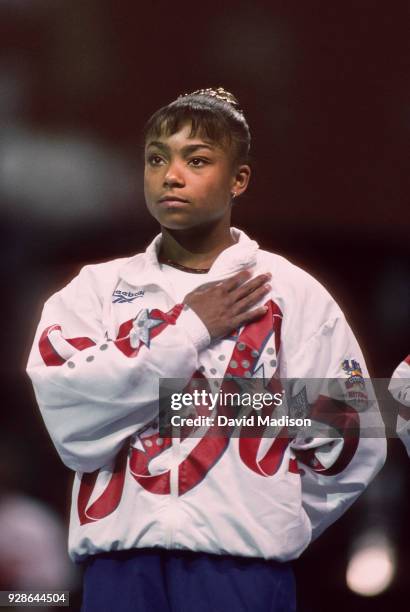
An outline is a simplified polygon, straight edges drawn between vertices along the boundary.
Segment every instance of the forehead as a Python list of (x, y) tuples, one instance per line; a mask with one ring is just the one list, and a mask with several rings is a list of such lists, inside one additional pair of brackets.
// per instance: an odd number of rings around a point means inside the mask
[(176, 149), (187, 147), (191, 148), (194, 147), (205, 147), (209, 149), (213, 149), (220, 148), (217, 143), (214, 142), (201, 135), (195, 136), (191, 135), (189, 126), (185, 126), (173, 134), (160, 134), (157, 136), (153, 136), (147, 140), (146, 147), (154, 147)]
[(229, 153), (231, 148), (226, 136), (222, 135), (217, 139), (210, 137), (200, 125), (194, 131), (192, 123), (188, 121), (179, 126), (175, 130), (171, 132), (166, 124), (162, 124), (152, 133), (146, 134), (145, 147), (153, 146), (160, 143), (168, 146), (201, 145), (201, 144), (209, 148), (222, 151)]

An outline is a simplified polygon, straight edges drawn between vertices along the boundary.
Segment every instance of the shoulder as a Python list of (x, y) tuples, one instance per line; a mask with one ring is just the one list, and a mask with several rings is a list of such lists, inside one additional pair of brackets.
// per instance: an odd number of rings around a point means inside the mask
[(272, 268), (272, 273), (279, 283), (292, 285), (296, 282), (301, 283), (303, 287), (310, 288), (325, 288), (312, 275), (302, 268), (294, 264), (289, 260), (281, 255), (260, 249), (258, 252), (258, 259), (260, 264), (269, 264)]
[(410, 353), (396, 368), (393, 373), (392, 376), (393, 379), (405, 379), (409, 380), (410, 378)]
[(65, 286), (50, 297), (48, 301), (52, 301), (63, 298), (71, 300), (85, 300), (102, 298), (116, 286), (121, 275), (121, 271), (130, 261), (137, 260), (142, 254), (138, 254), (132, 257), (120, 258), (104, 262), (84, 265), (75, 277)]
[(339, 306), (324, 286), (308, 272), (297, 266), (284, 257), (267, 251), (260, 250), (258, 257), (258, 267), (272, 273), (272, 292), (274, 297), (281, 309), (285, 320), (296, 325), (299, 329), (303, 329), (308, 336), (315, 333), (327, 322), (333, 321), (344, 316)]
[(260, 250), (258, 260), (259, 267), (264, 267), (272, 273), (272, 284), (276, 290), (285, 295), (297, 299), (303, 303), (314, 305), (316, 302), (327, 303), (332, 306), (337, 304), (326, 288), (313, 276), (305, 270), (294, 264), (284, 257), (277, 254), (266, 251)]
[(98, 284), (99, 284), (119, 278), (122, 269), (132, 261), (138, 261), (138, 259), (142, 257), (142, 254), (138, 254), (131, 257), (119, 258), (116, 259), (98, 263), (85, 265), (80, 271), (78, 275), (78, 278), (90, 280)]

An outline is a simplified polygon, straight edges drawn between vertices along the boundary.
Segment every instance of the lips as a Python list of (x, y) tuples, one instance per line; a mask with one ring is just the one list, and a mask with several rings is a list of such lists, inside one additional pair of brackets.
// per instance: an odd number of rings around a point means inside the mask
[(171, 211), (175, 211), (180, 209), (184, 209), (190, 204), (189, 201), (181, 197), (172, 195), (168, 195), (161, 197), (158, 201), (158, 205), (161, 209)]
[(170, 204), (175, 203), (179, 204), (182, 203), (189, 203), (189, 200), (170, 194), (164, 196), (159, 199), (159, 203), (166, 203)]

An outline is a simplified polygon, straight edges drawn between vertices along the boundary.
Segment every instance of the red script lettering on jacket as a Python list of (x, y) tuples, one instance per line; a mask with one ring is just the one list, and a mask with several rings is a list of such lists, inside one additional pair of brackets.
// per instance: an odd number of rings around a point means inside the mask
[[(97, 499), (89, 504), (101, 470), (82, 475), (78, 498), (78, 512), (80, 523), (84, 524), (104, 518), (113, 512), (120, 502), (124, 483), (128, 454), (130, 472), (139, 485), (151, 493), (165, 495), (170, 493), (171, 470), (167, 469), (158, 474), (150, 474), (150, 462), (173, 445), (171, 438), (159, 438), (159, 433), (140, 438), (143, 448), (129, 447), (129, 439), (114, 461), (112, 476)], [(264, 365), (257, 364), (260, 355), (269, 340), (274, 343), (276, 357), (280, 351), (282, 312), (273, 301), (269, 300), (266, 304), (269, 308), (262, 318), (246, 326), (239, 336), (232, 335), (235, 345), (223, 377), (222, 394), (238, 392), (240, 388), (235, 380), (250, 377)], [(178, 467), (178, 496), (183, 495), (200, 483), (218, 462), (228, 447), (233, 428), (226, 426), (221, 434), (221, 427), (214, 423), (208, 430)], [(250, 437), (240, 433), (239, 446), (240, 459), (251, 470), (262, 477), (269, 477), (275, 474), (281, 466), (285, 452), (291, 440), (284, 427), (262, 457), (258, 457), (263, 427), (254, 429), (255, 434)], [(289, 459), (288, 471), (298, 473), (298, 461), (325, 475), (332, 475), (344, 469), (356, 452), (359, 436), (350, 434), (335, 465), (326, 470), (315, 462), (313, 452), (303, 451), (296, 453), (297, 459)], [(343, 429), (343, 425), (353, 423), (358, 432), (358, 415), (354, 409), (344, 406), (344, 411), (336, 410), (331, 399), (320, 397), (313, 408), (317, 420), (321, 420), (321, 415), (325, 414), (326, 421)], [(54, 349), (49, 338), (50, 331), (57, 330), (61, 332), (61, 326), (55, 325), (46, 329), (40, 339), (40, 351), (46, 365), (62, 365), (65, 361)], [(178, 305), (165, 314), (157, 309), (150, 311), (149, 317), (161, 322), (152, 331), (151, 339), (157, 336), (170, 324), (175, 324), (182, 310), (182, 305)], [(129, 358), (136, 357), (142, 344), (132, 348), (129, 338), (133, 320), (129, 320), (120, 326), (115, 345)], [(281, 380), (273, 375), (264, 380), (264, 387), (273, 394), (282, 391)], [(79, 351), (96, 344), (88, 338), (75, 338), (66, 340)], [(209, 390), (208, 382), (202, 372), (196, 371), (185, 391), (193, 388), (192, 382), (200, 380)], [(264, 406), (261, 412), (262, 416), (271, 416), (275, 407)], [(227, 408), (223, 407), (221, 412), (226, 413)]]

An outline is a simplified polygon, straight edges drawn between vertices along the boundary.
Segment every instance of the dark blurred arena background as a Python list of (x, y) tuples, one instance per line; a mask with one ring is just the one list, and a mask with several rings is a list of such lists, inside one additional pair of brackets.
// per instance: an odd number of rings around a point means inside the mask
[[(322, 280), (344, 309), (361, 344), (373, 376), (387, 378), (410, 350), (409, 325), (410, 234), (409, 193), (410, 77), (409, 2), (279, 2), (271, 1), (167, 2), (159, 0), (143, 3), (127, 0), (0, 0), (0, 215), (2, 308), (1, 359), (2, 408), (0, 442), (0, 498), (22, 505), (22, 522), (34, 503), (43, 518), (66, 529), (71, 476), (61, 464), (42, 424), (24, 368), (43, 301), (71, 278), (83, 264), (129, 255), (144, 248), (158, 229), (146, 213), (143, 196), (141, 130), (149, 114), (178, 95), (201, 87), (222, 85), (237, 94), (253, 131), (253, 176), (251, 188), (234, 209), (234, 224), (245, 229), (265, 248), (281, 253)], [(409, 459), (398, 440), (390, 440), (387, 464), (375, 482), (355, 506), (295, 563), (300, 612), (407, 610), (409, 595)], [(351, 556), (370, 527), (386, 540), (393, 559), (392, 582), (382, 593), (371, 597), (355, 594), (346, 585), (346, 570)], [(72, 610), (80, 609), (77, 577), (63, 564), (53, 583), (72, 590)], [(48, 549), (15, 525), (17, 540), (30, 547), (35, 567)], [(4, 546), (0, 563), (0, 587), (9, 588), (14, 562)]]

